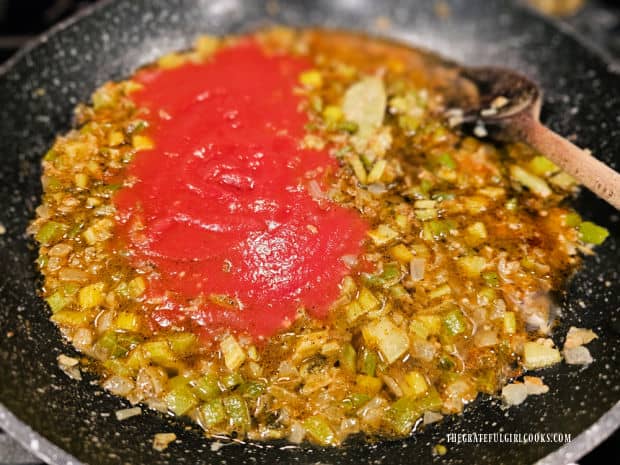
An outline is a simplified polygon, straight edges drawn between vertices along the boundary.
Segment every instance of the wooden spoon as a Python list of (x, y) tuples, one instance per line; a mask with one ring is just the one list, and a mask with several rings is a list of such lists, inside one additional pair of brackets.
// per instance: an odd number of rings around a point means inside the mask
[(463, 124), (473, 129), (476, 136), (487, 134), (492, 138), (503, 141), (523, 141), (546, 156), (564, 171), (573, 177), (601, 198), (605, 200), (616, 208), (620, 210), (620, 174), (592, 156), (589, 151), (583, 150), (543, 125), (539, 120), (542, 98), (542, 93), (538, 86), (529, 79), (511, 70), (499, 68), (483, 67), (479, 68), (461, 68), (460, 72), (461, 76), (473, 83), (477, 89), (477, 98), (464, 98), (459, 104), (462, 113), (452, 120), (454, 125)]

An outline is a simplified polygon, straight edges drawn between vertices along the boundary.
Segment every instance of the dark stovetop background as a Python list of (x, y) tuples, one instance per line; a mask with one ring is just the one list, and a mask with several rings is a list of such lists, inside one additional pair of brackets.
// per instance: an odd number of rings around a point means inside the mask
[[(84, 6), (95, 2), (97, 0), (0, 0), (0, 64), (8, 58), (27, 41)], [(589, 0), (586, 5), (574, 16), (562, 19), (590, 41), (595, 47), (620, 64), (620, 3), (616, 0)], [(0, 430), (0, 465), (44, 465), (30, 455)], [(609, 462), (609, 457), (616, 457), (620, 449), (620, 430), (580, 461), (580, 465), (596, 465)]]

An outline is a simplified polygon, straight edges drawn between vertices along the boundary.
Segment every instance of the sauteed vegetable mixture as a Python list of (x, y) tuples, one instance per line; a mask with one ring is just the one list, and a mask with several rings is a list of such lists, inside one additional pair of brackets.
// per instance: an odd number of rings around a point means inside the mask
[(98, 371), (106, 390), (161, 411), (191, 417), (209, 433), (263, 440), (278, 438), (336, 446), (358, 431), (376, 438), (409, 435), (417, 426), (460, 411), (480, 393), (496, 394), (523, 371), (557, 364), (563, 356), (548, 337), (556, 314), (549, 292), (559, 289), (585, 253), (608, 236), (604, 229), (583, 219), (565, 203), (577, 189), (576, 182), (543, 156), (520, 144), (500, 145), (466, 136), (451, 128), (445, 116), (450, 107), (449, 93), (459, 86), (458, 77), (433, 63), (432, 57), (392, 43), (341, 32), (275, 28), (244, 37), (199, 37), (193, 50), (164, 56), (125, 81), (106, 83), (93, 94), (91, 104), (76, 108), (77, 128), (58, 138), (43, 160), (43, 200), (31, 229), (40, 246), (38, 265), (45, 278), (43, 293), (55, 323), (85, 357), (82, 368)]

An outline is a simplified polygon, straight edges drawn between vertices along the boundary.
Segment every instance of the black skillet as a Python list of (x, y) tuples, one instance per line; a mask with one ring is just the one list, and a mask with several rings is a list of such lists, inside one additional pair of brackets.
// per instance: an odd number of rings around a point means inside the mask
[[(7, 230), (0, 238), (0, 426), (48, 463), (61, 464), (268, 463), (383, 463), (510, 464), (529, 463), (562, 464), (577, 460), (620, 425), (620, 306), (618, 213), (585, 191), (575, 202), (584, 216), (610, 228), (611, 236), (595, 256), (586, 258), (584, 266), (571, 283), (562, 303), (563, 319), (554, 337), (559, 344), (570, 324), (592, 328), (601, 336), (589, 346), (597, 361), (585, 369), (560, 365), (542, 372), (551, 393), (530, 398), (522, 405), (505, 412), (496, 401), (484, 397), (468, 407), (464, 416), (450, 418), (409, 439), (371, 445), (355, 440), (341, 448), (284, 447), (280, 444), (227, 445), (218, 450), (189, 424), (150, 411), (120, 423), (112, 413), (128, 404), (93, 385), (91, 377), (75, 383), (57, 368), (56, 355), (74, 352), (61, 341), (58, 330), (48, 321), (48, 310), (36, 293), (41, 280), (34, 266), (35, 246), (24, 232), (40, 199), (39, 161), (56, 134), (70, 128), (72, 108), (105, 80), (120, 78), (168, 50), (185, 48), (198, 33), (223, 34), (249, 30), (274, 22), (296, 25), (317, 25), (369, 31), (421, 45), (468, 64), (492, 64), (512, 67), (535, 78), (547, 93), (543, 120), (563, 135), (575, 134), (578, 145), (587, 147), (617, 169), (620, 150), (620, 78), (601, 57), (565, 31), (508, 1), (474, 0), (443, 1), (451, 13), (446, 17), (437, 16), (435, 2), (422, 0), (331, 0), (274, 2), (231, 0), (123, 0), (99, 5), (44, 36), (0, 70), (0, 222)], [(448, 443), (448, 433), (566, 433), (574, 439), (568, 445), (546, 442), (524, 444), (482, 443)], [(180, 439), (161, 454), (151, 448), (154, 433), (174, 431)], [(444, 442), (449, 452), (441, 458), (431, 456), (432, 445)], [(390, 18), (390, 28), (377, 30), (377, 17)]]

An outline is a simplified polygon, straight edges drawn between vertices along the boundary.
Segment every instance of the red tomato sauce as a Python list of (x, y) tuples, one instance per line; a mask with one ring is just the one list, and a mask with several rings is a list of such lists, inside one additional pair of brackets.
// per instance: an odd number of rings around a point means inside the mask
[[(137, 152), (125, 175), (136, 182), (115, 194), (118, 237), (135, 267), (155, 270), (149, 276), (148, 297), (161, 300), (160, 308), (151, 315), (151, 323), (160, 328), (185, 327), (206, 337), (225, 330), (247, 332), (256, 339), (271, 335), (290, 324), (302, 304), (311, 316), (324, 319), (332, 302), (338, 297), (340, 280), (349, 270), (340, 257), (359, 254), (368, 226), (359, 214), (326, 200), (318, 201), (309, 194), (308, 185), (328, 189), (330, 176), (339, 166), (327, 152), (300, 148), (308, 117), (300, 108), (301, 98), (293, 92), (299, 73), (312, 65), (306, 58), (286, 55), (267, 56), (256, 43), (248, 41), (220, 50), (208, 63), (184, 65), (176, 69), (140, 71), (134, 79), (145, 87), (131, 95), (138, 106), (150, 109), (146, 133), (155, 143), (154, 149)], [(231, 305), (222, 305), (214, 295), (226, 295), (235, 302)]]

